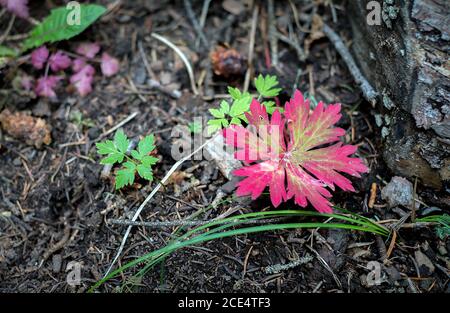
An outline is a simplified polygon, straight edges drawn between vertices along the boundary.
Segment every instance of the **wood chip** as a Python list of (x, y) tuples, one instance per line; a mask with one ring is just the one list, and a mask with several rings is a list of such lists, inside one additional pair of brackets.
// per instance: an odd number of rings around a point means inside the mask
[(34, 145), (37, 149), (41, 148), (43, 144), (48, 145), (51, 143), (51, 127), (47, 124), (45, 120), (31, 116), (29, 114), (22, 112), (11, 113), (7, 108), (0, 113), (0, 124), (7, 134), (17, 139), (22, 140), (29, 145)]

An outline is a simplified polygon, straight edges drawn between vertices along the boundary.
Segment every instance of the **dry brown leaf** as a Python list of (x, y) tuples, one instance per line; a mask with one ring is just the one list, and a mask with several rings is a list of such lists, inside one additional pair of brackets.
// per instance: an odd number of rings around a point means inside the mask
[(11, 113), (7, 108), (0, 113), (0, 124), (6, 133), (17, 139), (25, 141), (26, 144), (33, 145), (37, 148), (41, 148), (43, 144), (49, 145), (51, 142), (51, 127), (43, 119), (34, 117), (24, 112), (19, 112)]
[(192, 176), (192, 174), (191, 173), (187, 173), (183, 171), (175, 171), (168, 180), (165, 185), (171, 185), (169, 184), (177, 185), (181, 185), (185, 178), (188, 178)]

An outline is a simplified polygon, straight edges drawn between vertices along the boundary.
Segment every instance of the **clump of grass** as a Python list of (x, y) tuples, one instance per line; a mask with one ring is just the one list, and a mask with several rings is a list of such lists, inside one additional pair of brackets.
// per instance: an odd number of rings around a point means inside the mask
[[(369, 219), (353, 213), (333, 213), (329, 214), (300, 210), (280, 210), (278, 211), (266, 211), (243, 214), (226, 218), (219, 220), (213, 220), (207, 223), (187, 231), (182, 235), (176, 238), (163, 247), (146, 254), (127, 263), (115, 270), (91, 287), (90, 291), (94, 290), (107, 281), (128, 269), (140, 265), (145, 265), (131, 279), (136, 280), (143, 276), (155, 266), (167, 257), (180, 249), (196, 245), (217, 239), (247, 234), (290, 229), (343, 229), (367, 232), (387, 237), (391, 233), (388, 229)], [(310, 217), (336, 220), (336, 222), (299, 222), (294, 220), (300, 217)], [(271, 223), (254, 226), (244, 226), (253, 223), (271, 221), (275, 218), (282, 218), (290, 221), (289, 222), (277, 223)]]
[(444, 215), (434, 215), (428, 216), (421, 218), (416, 219), (416, 222), (430, 222), (435, 223), (437, 224), (436, 228), (436, 232), (437, 236), (441, 239), (444, 239), (450, 235), (450, 215), (446, 214), (442, 214)]

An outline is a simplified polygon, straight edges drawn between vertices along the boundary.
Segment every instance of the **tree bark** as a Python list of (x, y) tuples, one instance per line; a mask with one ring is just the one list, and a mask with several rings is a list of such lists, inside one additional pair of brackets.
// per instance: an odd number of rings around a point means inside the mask
[[(410, 178), (418, 177), (424, 185), (440, 189), (450, 182), (450, 76), (449, 46), (450, 34), (450, 2), (446, 0), (377, 0), (381, 8), (381, 25), (368, 25), (367, 16), (372, 10), (367, 8), (368, 0), (348, 1), (349, 16), (353, 33), (353, 52), (362, 72), (380, 95), (379, 104), (382, 116), (378, 119), (384, 139), (383, 157), (387, 165), (395, 174)], [(368, 8), (373, 8), (373, 1)]]

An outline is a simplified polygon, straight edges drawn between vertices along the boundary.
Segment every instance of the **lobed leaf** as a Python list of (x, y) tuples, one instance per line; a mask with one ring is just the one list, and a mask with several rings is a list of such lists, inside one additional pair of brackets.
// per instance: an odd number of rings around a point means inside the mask
[(136, 158), (140, 160), (150, 153), (152, 151), (155, 149), (154, 140), (154, 135), (148, 135), (141, 140), (138, 145), (138, 150), (140, 158)]
[(153, 175), (152, 171), (150, 167), (143, 165), (145, 164), (141, 164), (137, 166), (137, 169), (139, 176), (145, 179), (150, 181), (153, 180)]
[(126, 135), (122, 129), (120, 129), (115, 133), (114, 140), (114, 144), (121, 153), (125, 154), (127, 151), (130, 144), (130, 142)]
[[(357, 177), (368, 170), (360, 158), (348, 157), (356, 151), (356, 147), (351, 145), (344, 145), (340, 142), (333, 145), (328, 145), (337, 142), (345, 133), (344, 129), (333, 127), (340, 118), (340, 104), (333, 104), (325, 106), (321, 101), (311, 113), (309, 103), (300, 92), (296, 91), (293, 98), (285, 105), (284, 119), (279, 110), (275, 109), (270, 119), (266, 107), (254, 99), (250, 106), (250, 112), (245, 114), (250, 125), (254, 127), (254, 131), (235, 125), (226, 129), (222, 133), (227, 144), (238, 147), (235, 158), (251, 163), (256, 163), (234, 171), (235, 175), (247, 177), (238, 183), (237, 196), (249, 195), (254, 199), (260, 196), (268, 185), (272, 204), (276, 207), (282, 202), (293, 198), (298, 205), (305, 207), (309, 202), (317, 211), (328, 213), (333, 211), (330, 202), (331, 194), (327, 187), (333, 190), (335, 185), (346, 191), (354, 191), (351, 181), (340, 172)], [(264, 79), (260, 75), (256, 83), (263, 92), (268, 85), (269, 91), (274, 84), (274, 79)]]
[(264, 78), (261, 74), (254, 80), (255, 87), (261, 96), (266, 97), (273, 97), (278, 96), (278, 95), (281, 90), (281, 88), (275, 88), (278, 84), (277, 78), (276, 76), (266, 75)]
[(132, 185), (134, 182), (135, 178), (136, 166), (134, 163), (130, 162), (125, 162), (124, 164), (125, 168), (118, 171), (116, 177), (115, 182), (115, 186), (116, 190), (121, 188), (127, 185)]

